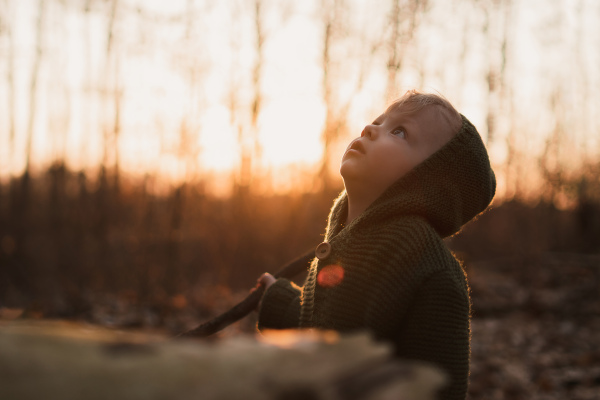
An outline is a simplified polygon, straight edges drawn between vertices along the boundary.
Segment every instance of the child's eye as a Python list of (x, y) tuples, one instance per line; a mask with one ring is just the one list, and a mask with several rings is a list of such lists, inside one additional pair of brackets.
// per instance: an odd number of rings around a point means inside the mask
[(404, 129), (402, 128), (397, 128), (390, 132), (394, 135), (396, 135), (402, 138), (406, 138), (406, 133)]

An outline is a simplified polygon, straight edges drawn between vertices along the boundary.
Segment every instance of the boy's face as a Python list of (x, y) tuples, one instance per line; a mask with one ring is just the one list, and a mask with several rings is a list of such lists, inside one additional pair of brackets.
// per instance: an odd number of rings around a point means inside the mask
[(392, 184), (439, 149), (452, 138), (453, 134), (448, 124), (444, 122), (435, 108), (440, 106), (430, 105), (411, 115), (402, 114), (398, 109), (382, 114), (371, 124), (365, 127), (360, 137), (352, 141), (347, 148), (342, 158), (340, 171), (347, 189), (350, 185), (354, 189), (376, 191), (380, 194)]

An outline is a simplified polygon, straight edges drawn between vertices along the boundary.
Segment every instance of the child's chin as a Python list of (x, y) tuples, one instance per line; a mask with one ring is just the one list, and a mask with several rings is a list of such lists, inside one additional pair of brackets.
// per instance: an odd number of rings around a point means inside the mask
[(346, 160), (342, 160), (342, 161), (340, 164), (339, 172), (342, 177), (345, 178), (347, 174), (349, 174), (352, 169), (351, 166), (348, 165), (348, 161)]
[(340, 174), (344, 180), (351, 179), (355, 179), (359, 177), (360, 175), (361, 170), (360, 170), (359, 166), (354, 163), (353, 160), (345, 160), (347, 161), (342, 161), (339, 172), (340, 172)]

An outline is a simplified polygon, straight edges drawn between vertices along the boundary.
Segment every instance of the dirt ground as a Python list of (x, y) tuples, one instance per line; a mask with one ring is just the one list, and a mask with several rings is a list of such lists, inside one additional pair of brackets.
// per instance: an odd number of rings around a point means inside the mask
[[(546, 253), (535, 255), (506, 257), (499, 259), (464, 263), (471, 288), (472, 302), (472, 355), (469, 400), (490, 400), (515, 399), (541, 400), (568, 399), (577, 400), (600, 399), (600, 255)], [(150, 309), (134, 307), (123, 299), (97, 301), (86, 319), (88, 323), (114, 328), (139, 330), (164, 334), (173, 334), (190, 328), (229, 308), (245, 296), (248, 292), (232, 292), (221, 288), (213, 293), (204, 291), (205, 308), (184, 303), (178, 312), (171, 312), (162, 317)], [(228, 338), (242, 334), (254, 332), (256, 318), (254, 314), (216, 334), (217, 338)], [(1, 319), (19, 317), (22, 311), (16, 310), (12, 317), (5, 308)]]
[(584, 324), (578, 324), (571, 320), (554, 318), (549, 316), (534, 319), (525, 314), (516, 314), (501, 318), (488, 318), (474, 319), (472, 325), (472, 357), (470, 393), (470, 399), (600, 399), (600, 317), (591, 318)]
[(600, 258), (591, 256), (556, 254), (547, 254), (543, 256), (507, 259), (473, 265), (468, 269), (473, 301), (471, 382), (469, 391), (470, 399), (537, 399), (541, 400), (566, 399), (600, 399)]

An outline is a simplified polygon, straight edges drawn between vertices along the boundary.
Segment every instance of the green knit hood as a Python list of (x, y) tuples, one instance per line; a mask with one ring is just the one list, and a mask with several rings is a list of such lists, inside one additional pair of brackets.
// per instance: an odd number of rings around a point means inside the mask
[[(462, 128), (447, 144), (392, 185), (352, 223), (356, 228), (365, 223), (371, 224), (405, 215), (414, 215), (423, 217), (436, 231), (442, 238), (455, 234), (465, 224), (487, 208), (495, 194), (496, 182), (486, 149), (478, 132), (466, 117), (462, 116)], [(347, 215), (347, 196), (345, 190), (335, 202), (329, 217), (327, 232), (327, 240), (336, 235), (342, 227)]]

